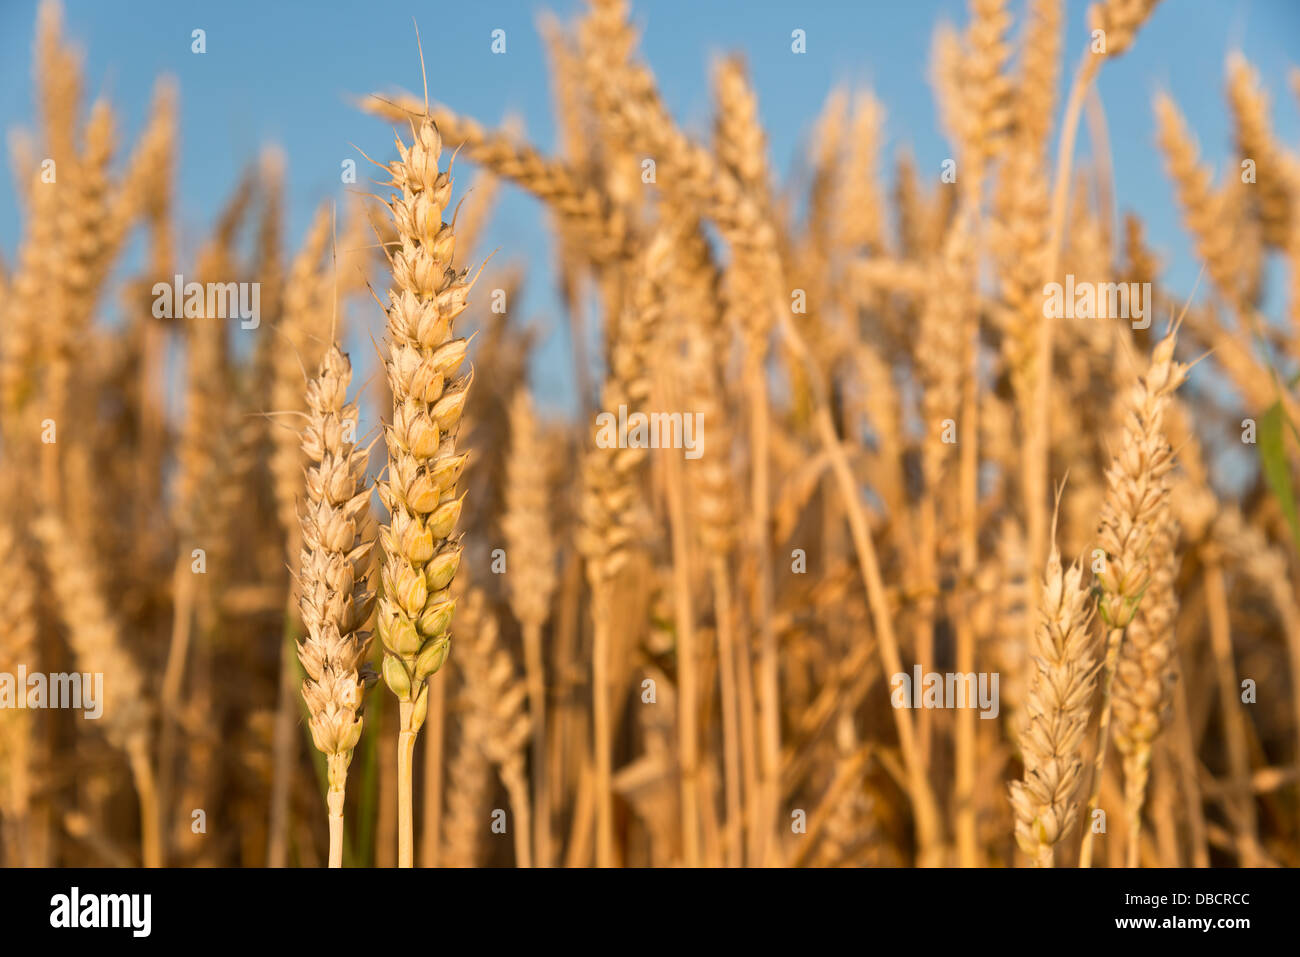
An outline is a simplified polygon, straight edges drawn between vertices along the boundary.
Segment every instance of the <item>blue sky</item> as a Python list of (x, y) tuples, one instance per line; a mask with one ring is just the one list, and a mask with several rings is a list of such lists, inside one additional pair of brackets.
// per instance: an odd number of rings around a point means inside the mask
[[(564, 18), (582, 8), (579, 0), (498, 0), (494, 2), (309, 2), (153, 0), (65, 0), (65, 31), (84, 49), (88, 93), (109, 95), (129, 143), (144, 122), (155, 77), (168, 72), (179, 80), (182, 115), (179, 191), (183, 249), (193, 252), (243, 167), (265, 144), (279, 144), (288, 156), (290, 242), (296, 245), (316, 203), (342, 194), (340, 162), (357, 154), (350, 143), (383, 160), (391, 147), (391, 125), (359, 113), (348, 99), (354, 94), (400, 87), (416, 90), (421, 82), (411, 17), (417, 17), (423, 35), (431, 97), (490, 124), (512, 111), (525, 117), (529, 138), (548, 148), (554, 138), (544, 50), (535, 26), (539, 11), (550, 8)], [(935, 177), (949, 151), (939, 131), (926, 73), (932, 29), (940, 17), (964, 24), (966, 9), (962, 0), (827, 0), (798, 3), (769, 0), (636, 0), (633, 14), (644, 29), (643, 47), (670, 107), (685, 127), (700, 133), (708, 122), (709, 63), (721, 52), (743, 51), (753, 72), (775, 167), (787, 173), (829, 90), (839, 82), (871, 85), (888, 111), (886, 159), (904, 144)], [(1230, 132), (1222, 81), (1225, 53), (1237, 47), (1257, 66), (1272, 94), (1274, 125), (1285, 142), (1300, 143), (1300, 110), (1286, 83), (1287, 68), (1300, 63), (1300, 3), (1295, 0), (1164, 0), (1131, 52), (1105, 67), (1099, 84), (1109, 121), (1119, 204), (1140, 212), (1175, 284), (1189, 289), (1196, 270), (1153, 139), (1150, 101), (1155, 90), (1168, 89), (1190, 119), (1207, 158), (1218, 167), (1228, 156)], [(532, 262), (525, 308), (553, 332), (535, 367), (535, 383), (544, 397), (560, 398), (567, 375), (543, 216), (534, 201), (511, 189), (504, 198), (486, 242), (501, 258)], [(0, 0), (0, 129), (32, 125), (32, 46), (35, 0)], [(0, 181), (0, 249), (11, 263), (20, 232), (11, 176)], [(1086, 41), (1085, 1), (1070, 0), (1066, 49), (1072, 63)], [(507, 32), (507, 54), (490, 52), (490, 34), (497, 27)], [(790, 31), (806, 30), (808, 53), (790, 53)], [(191, 54), (191, 30), (206, 30), (207, 53)]]

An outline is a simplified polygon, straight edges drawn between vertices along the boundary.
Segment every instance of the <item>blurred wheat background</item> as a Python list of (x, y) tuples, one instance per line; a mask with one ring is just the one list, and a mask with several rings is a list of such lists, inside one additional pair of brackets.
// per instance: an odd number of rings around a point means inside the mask
[[(34, 19), (31, 127), (9, 124), (15, 219), (0, 239), (0, 705), (5, 674), (102, 673), (103, 718), (63, 709), (0, 707), (0, 858), (9, 866), (1293, 866), (1300, 862), (1300, 528), (1293, 494), (1300, 457), (1300, 154), (1295, 137), (1300, 71), (1262, 70), (1238, 49), (1203, 71), (1191, 106), (1152, 76), (1122, 94), (1125, 132), (1140, 100), (1140, 136), (1111, 134), (1104, 78), (1143, 59), (1146, 31), (1220, 8), (1147, 0), (983, 0), (937, 8), (925, 26), (929, 60), (899, 79), (933, 96), (945, 155), (924, 165), (905, 147), (908, 124), (862, 83), (832, 85), (800, 138), (770, 133), (744, 51), (718, 53), (687, 120), (670, 111), (640, 34), (659, 7), (601, 0), (528, 14), (545, 51), (552, 113), (488, 121), (457, 110), (474, 77), (446, 68), (439, 49), (467, 41), (432, 15), (391, 37), (382, 89), (313, 91), (276, 71), (276, 96), (348, 96), (358, 130), (326, 165), (340, 182), (306, 200), (281, 149), (254, 152), (228, 192), (181, 169), (185, 82), (161, 76), (137, 135), (125, 136), (112, 89), (85, 74), (77, 21), (43, 0)], [(159, 290), (185, 281), (257, 284), (256, 326), (206, 313), (158, 317)], [(698, 414), (700, 449), (605, 447), (601, 413)], [(1044, 286), (1149, 282), (1146, 321), (1051, 313)], [(914, 672), (997, 675), (996, 708), (908, 708), (897, 677)], [(1166, 176), (1127, 195), (1117, 187), (1126, 153), (1155, 155)], [(765, 57), (846, 41), (790, 23)], [(523, 194), (535, 199), (545, 231), (492, 220)], [(1163, 191), (1179, 222), (1145, 222), (1144, 189)], [(1222, 142), (1197, 129), (1212, 97)], [(1286, 25), (1289, 12), (1262, 4), (1251, 16)], [(536, 126), (555, 131), (545, 150), (527, 138)]]

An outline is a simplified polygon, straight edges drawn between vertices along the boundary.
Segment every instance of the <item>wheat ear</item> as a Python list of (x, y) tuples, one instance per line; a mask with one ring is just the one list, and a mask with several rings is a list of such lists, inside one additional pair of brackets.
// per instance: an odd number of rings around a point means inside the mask
[(1111, 715), (1112, 685), (1125, 633), (1134, 618), (1151, 578), (1151, 547), (1169, 511), (1168, 474), (1173, 465), (1173, 453), (1163, 428), (1163, 419), (1171, 397), (1186, 376), (1187, 366), (1174, 360), (1175, 332), (1171, 333), (1156, 346), (1147, 372), (1134, 386), (1125, 400), (1122, 445), (1106, 472), (1107, 487), (1101, 513), (1097, 544), (1105, 553), (1104, 568), (1099, 575), (1099, 612), (1107, 630), (1097, 748), (1079, 866), (1090, 867), (1093, 833), (1088, 821), (1098, 804)]
[[(302, 383), (305, 369), (316, 370), (321, 354), (316, 339), (324, 337), (326, 313), (320, 264), (330, 238), (330, 210), (322, 204), (316, 211), (299, 250), (290, 266), (280, 314), (275, 325), (276, 346), (269, 354), (269, 400), (276, 414), (306, 412)], [(272, 443), (268, 462), (278, 515), (287, 541), (290, 557), (295, 559), (300, 547), (298, 505), (304, 461), (296, 431), (273, 421), (267, 429)]]
[(1228, 59), (1228, 97), (1232, 110), (1238, 159), (1252, 159), (1256, 165), (1257, 190), (1252, 191), (1253, 205), (1259, 217), (1265, 241), (1276, 248), (1284, 250), (1287, 244), (1294, 204), (1293, 185), (1289, 180), (1286, 170), (1288, 159), (1280, 147), (1272, 129), (1270, 117), (1270, 99), (1255, 68), (1239, 53), (1231, 53)]
[(1005, 0), (970, 0), (970, 19), (966, 39), (966, 54), (961, 61), (961, 112), (964, 129), (962, 146), (965, 168), (962, 178), (969, 195), (978, 204), (989, 163), (1001, 150), (1006, 133), (1013, 119), (1013, 85), (1005, 71), (1010, 52), (1007, 34), (1011, 20)]
[(1176, 104), (1167, 94), (1160, 93), (1155, 100), (1158, 139), (1188, 229), (1195, 241), (1197, 254), (1205, 262), (1210, 278), (1228, 302), (1237, 309), (1245, 305), (1244, 283), (1236, 267), (1235, 248), (1240, 239), (1227, 195), (1215, 190), (1211, 172), (1200, 162), (1199, 148)]
[(450, 646), (449, 628), (455, 603), (448, 589), (460, 563), (461, 545), (455, 531), (462, 507), (456, 484), (467, 457), (456, 450), (456, 438), (471, 376), (457, 376), (467, 350), (467, 341), (453, 336), (452, 323), (466, 307), (472, 281), (451, 268), (455, 239), (452, 225), (441, 221), (452, 191), (451, 172), (438, 170), (443, 141), (434, 123), (426, 117), (417, 125), (410, 148), (397, 138), (399, 158), (388, 165), (392, 185), (401, 191), (387, 202), (398, 234), (397, 247), (389, 256), (394, 282), (387, 309), (387, 375), (393, 398), (393, 416), (385, 431), (388, 456), (386, 478), (377, 484), (391, 522), (379, 530), (383, 547), (382, 594), (378, 607), (377, 630), (384, 648), (383, 677), (399, 701), (398, 808), (399, 867), (413, 866), (411, 768), (415, 741), (428, 711), (427, 679), (441, 667)]
[(581, 241), (582, 253), (594, 263), (602, 264), (616, 261), (628, 252), (628, 227), (619, 213), (611, 208), (605, 196), (585, 179), (581, 172), (563, 163), (547, 158), (536, 149), (505, 130), (487, 130), (474, 120), (435, 104), (426, 110), (416, 98), (406, 96), (393, 101), (375, 97), (365, 103), (364, 108), (372, 113), (399, 121), (422, 117), (430, 119), (448, 142), (460, 143), (475, 164), (537, 196), (553, 209)]
[(1016, 819), (1015, 834), (1018, 845), (1040, 866), (1053, 867), (1055, 846), (1072, 825), (1078, 813), (1078, 791), (1083, 769), (1082, 746), (1096, 682), (1097, 648), (1090, 626), (1092, 615), (1089, 592), (1082, 582), (1082, 568), (1076, 563), (1064, 570), (1054, 542), (1046, 565), (1032, 652), (1033, 665), (1019, 738), (1025, 778), (1010, 785), (1010, 796)]
[(327, 758), (330, 867), (342, 867), (343, 812), (348, 765), (361, 734), (365, 663), (372, 638), (363, 628), (370, 616), (375, 596), (367, 590), (367, 566), (373, 543), (362, 538), (370, 492), (365, 480), (368, 452), (356, 446), (357, 406), (345, 400), (351, 373), (351, 363), (336, 345), (330, 345), (316, 378), (307, 383), (306, 398), (308, 421), (302, 432), (302, 447), (307, 458), (305, 503), (301, 517), (303, 547), (299, 575), (299, 603), (306, 634), (297, 651), (307, 675), (302, 687), (314, 744)]

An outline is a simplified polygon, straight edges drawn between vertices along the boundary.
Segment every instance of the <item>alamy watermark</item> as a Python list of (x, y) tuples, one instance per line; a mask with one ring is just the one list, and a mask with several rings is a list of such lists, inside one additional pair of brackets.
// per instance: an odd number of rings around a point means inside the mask
[(82, 710), (87, 719), (99, 719), (103, 712), (103, 673), (28, 673), (25, 665), (19, 664), (16, 673), (0, 672), (0, 709), (67, 709)]
[(620, 448), (638, 448), (655, 449), (672, 448), (683, 449), (685, 459), (699, 459), (702, 455), (702, 427), (703, 413), (657, 412), (648, 413), (636, 411), (629, 414), (626, 405), (619, 405), (617, 414), (605, 410), (596, 416), (596, 445), (601, 449)]
[(51, 897), (50, 927), (64, 929), (89, 928), (124, 928), (132, 930), (133, 936), (139, 938), (151, 936), (151, 893), (114, 894), (82, 894), (78, 886), (72, 886), (69, 894), (57, 894)]
[(999, 713), (999, 673), (923, 673), (922, 665), (916, 664), (912, 675), (897, 673), (890, 679), (891, 703), (895, 708), (942, 709), (979, 708), (982, 720), (996, 718)]
[(1073, 274), (1066, 274), (1065, 283), (1051, 282), (1043, 286), (1044, 304), (1044, 315), (1050, 318), (1097, 318), (1130, 320), (1134, 329), (1147, 329), (1151, 322), (1151, 284), (1147, 282), (1096, 283), (1087, 281), (1076, 281)]
[(242, 329), (256, 329), (260, 323), (260, 282), (185, 282), (182, 274), (176, 274), (172, 283), (160, 282), (154, 284), (151, 291), (154, 297), (152, 313), (155, 318), (199, 318), (222, 319), (238, 318)]

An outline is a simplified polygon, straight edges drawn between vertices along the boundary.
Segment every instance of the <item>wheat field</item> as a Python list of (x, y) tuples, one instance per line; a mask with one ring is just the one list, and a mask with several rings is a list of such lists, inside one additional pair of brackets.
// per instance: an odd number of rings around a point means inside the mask
[[(1202, 148), (1178, 101), (1161, 89), (1150, 99), (1148, 144), (1108, 143), (1097, 80), (1117, 58), (1139, 57), (1156, 0), (1094, 0), (1084, 49), (1065, 45), (1065, 0), (969, 0), (962, 23), (935, 22), (931, 59), (911, 81), (930, 85), (952, 156), (939, 171), (885, 150), (889, 130), (906, 129), (868, 88), (831, 88), (806, 143), (771, 142), (744, 56), (712, 62), (707, 124), (675, 119), (640, 44), (641, 4), (589, 0), (571, 20), (541, 15), (558, 138), (554, 152), (456, 111), (457, 78), (441, 74), (430, 27), (393, 39), (393, 86), (352, 92), (355, 111), (385, 118), (397, 139), (356, 142), (357, 179), (318, 209), (296, 249), (286, 244), (287, 171), (275, 148), (254, 157), (193, 255), (177, 239), (180, 84), (160, 76), (144, 130), (124, 143), (110, 97), (91, 98), (58, 0), (41, 0), (34, 41), (36, 126), (9, 139), (22, 239), (0, 274), (0, 854), (5, 866), (430, 867), (1259, 867), (1300, 865), (1300, 430), (1300, 147), (1273, 132), (1273, 102), (1300, 108), (1300, 71), (1269, 77), (1234, 52), (1204, 94), (1221, 96), (1233, 141)], [(1158, 149), (1200, 276), (1174, 289), (1143, 221), (1116, 197), (1110, 149)], [(560, 289), (576, 414), (556, 415), (529, 379), (538, 328), (511, 308), (527, 275)], [(546, 249), (492, 250), (483, 240), (504, 185), (534, 196), (550, 225)], [(809, 175), (782, 180), (772, 158), (795, 149)]]

